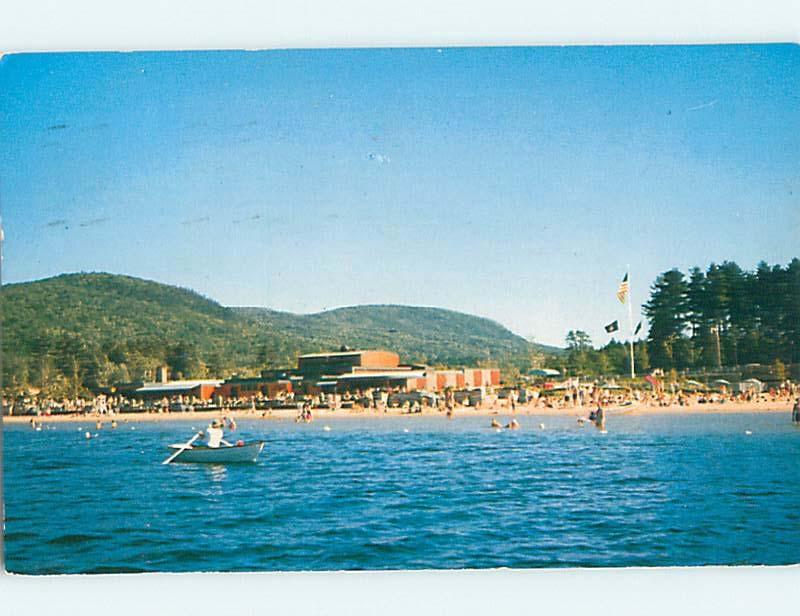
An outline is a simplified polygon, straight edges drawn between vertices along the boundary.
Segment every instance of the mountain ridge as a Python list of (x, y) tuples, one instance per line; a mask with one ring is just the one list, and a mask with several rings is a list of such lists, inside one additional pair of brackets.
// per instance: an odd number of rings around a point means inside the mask
[(299, 353), (335, 350), (342, 345), (398, 351), (403, 361), (436, 365), (496, 365), (511, 371), (527, 369), (534, 354), (559, 352), (555, 349), (532, 344), (491, 319), (441, 308), (384, 304), (341, 307), (311, 314), (297, 314), (265, 307), (228, 307), (195, 291), (137, 277), (101, 272), (80, 272), (3, 285), (1, 295), (5, 386), (33, 385), (39, 387), (72, 383), (87, 387), (142, 377), (164, 362), (185, 376), (247, 374), (265, 367), (292, 367)]

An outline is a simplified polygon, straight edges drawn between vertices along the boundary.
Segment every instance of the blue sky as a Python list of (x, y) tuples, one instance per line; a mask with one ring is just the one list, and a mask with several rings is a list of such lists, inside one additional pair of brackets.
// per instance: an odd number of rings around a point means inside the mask
[(489, 317), (541, 342), (561, 345), (568, 329), (586, 329), (598, 345), (608, 341), (602, 325), (627, 316), (613, 294), (629, 264), (635, 305), (641, 304), (658, 272), (729, 259), (751, 269), (760, 260), (785, 263), (798, 254), (800, 223), (800, 47), (789, 45), (762, 46), (483, 48), (154, 53), (45, 54), (5, 56), (0, 63), (0, 199), (5, 233), (4, 282), (18, 282), (74, 271), (110, 271), (190, 287), (226, 305), (260, 305), (302, 313), (369, 302), (440, 306)]

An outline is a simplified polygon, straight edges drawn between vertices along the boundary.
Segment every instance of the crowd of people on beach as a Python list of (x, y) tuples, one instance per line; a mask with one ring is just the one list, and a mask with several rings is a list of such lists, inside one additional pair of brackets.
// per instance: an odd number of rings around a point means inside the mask
[(191, 411), (248, 411), (254, 415), (269, 416), (275, 409), (297, 410), (297, 421), (309, 422), (313, 420), (313, 411), (318, 409), (341, 410), (353, 413), (365, 412), (386, 413), (391, 411), (410, 414), (436, 410), (451, 418), (456, 409), (504, 410), (514, 413), (518, 409), (533, 410), (626, 407), (658, 408), (703, 405), (755, 405), (791, 402), (800, 397), (800, 385), (787, 380), (762, 392), (752, 389), (731, 393), (724, 386), (714, 391), (693, 390), (678, 388), (671, 392), (617, 387), (608, 388), (591, 385), (579, 385), (557, 390), (528, 385), (470, 390), (447, 389), (438, 393), (378, 388), (332, 393), (321, 392), (305, 395), (282, 391), (272, 399), (261, 394), (244, 397), (228, 397), (214, 396), (207, 400), (181, 395), (148, 400), (129, 398), (118, 394), (58, 399), (33, 394), (2, 397), (2, 411), (5, 416), (95, 415), (102, 416), (129, 413), (175, 413)]

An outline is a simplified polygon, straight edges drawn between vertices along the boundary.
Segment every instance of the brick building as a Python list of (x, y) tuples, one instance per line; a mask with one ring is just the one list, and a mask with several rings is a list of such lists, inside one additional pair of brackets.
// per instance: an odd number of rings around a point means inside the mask
[(296, 374), (303, 378), (303, 391), (349, 391), (373, 388), (438, 391), (448, 388), (456, 389), (498, 386), (500, 382), (500, 371), (496, 369), (466, 368), (462, 369), (436, 370), (426, 366), (401, 364), (398, 353), (376, 350), (354, 350), (336, 352), (307, 354), (299, 357)]

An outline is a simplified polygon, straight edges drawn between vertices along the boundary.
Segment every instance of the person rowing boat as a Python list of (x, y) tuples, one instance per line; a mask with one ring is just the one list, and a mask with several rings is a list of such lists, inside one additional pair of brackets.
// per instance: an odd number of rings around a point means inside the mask
[(204, 432), (200, 433), (201, 437), (205, 438), (205, 445), (210, 448), (218, 448), (222, 445), (229, 447), (234, 446), (223, 439), (224, 434), (223, 425), (221, 421), (215, 419)]
[[(186, 443), (169, 445), (173, 452), (162, 464), (166, 465), (175, 461), (180, 462), (215, 463), (255, 462), (264, 447), (264, 441), (257, 441), (246, 443), (242, 439), (233, 444), (224, 440), (224, 421), (215, 419), (205, 430), (197, 433)], [(202, 446), (193, 446), (194, 442), (201, 438), (205, 440)]]

